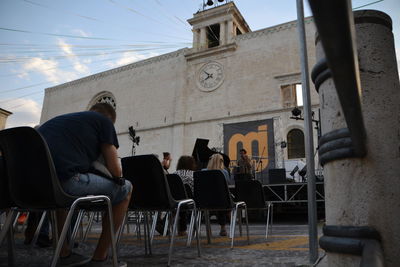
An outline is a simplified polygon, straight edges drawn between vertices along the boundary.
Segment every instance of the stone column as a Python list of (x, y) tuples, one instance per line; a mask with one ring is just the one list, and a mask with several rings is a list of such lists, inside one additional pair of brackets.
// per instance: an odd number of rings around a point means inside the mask
[(225, 21), (222, 21), (220, 24), (220, 45), (225, 45), (226, 43), (226, 25)]
[(227, 43), (232, 43), (234, 35), (233, 29), (234, 29), (233, 21), (232, 20), (228, 20), (230, 21), (227, 21)]
[[(397, 267), (399, 262), (400, 228), (399, 216), (400, 212), (400, 86), (390, 17), (383, 13), (377, 11), (367, 10), (354, 12), (356, 31), (356, 37), (362, 90), (361, 95), (362, 110), (367, 134), (367, 155), (363, 158), (349, 158), (331, 161), (324, 165), (326, 209), (326, 225), (334, 225), (369, 226), (374, 228), (381, 234), (385, 263), (387, 267)], [(343, 115), (332, 78), (329, 78), (322, 83), (319, 89), (321, 111), (322, 135), (338, 129), (347, 127)], [(360, 257), (344, 254), (328, 253), (327, 260), (328, 266), (359, 266)], [(321, 43), (317, 41), (317, 61), (324, 57)]]
[(198, 51), (200, 47), (200, 34), (199, 29), (194, 29), (192, 30), (193, 34), (193, 47), (195, 51)]
[(204, 27), (200, 29), (200, 47), (201, 49), (206, 48), (207, 48), (207, 45), (208, 41), (207, 43), (206, 32), (206, 28)]

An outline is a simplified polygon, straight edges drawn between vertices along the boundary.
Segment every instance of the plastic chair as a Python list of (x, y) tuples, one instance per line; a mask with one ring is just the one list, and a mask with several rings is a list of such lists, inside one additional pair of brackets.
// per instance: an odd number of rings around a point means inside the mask
[[(134, 156), (122, 158), (121, 160), (124, 178), (130, 180), (133, 186), (132, 196), (129, 208), (131, 210), (141, 211), (145, 213), (145, 225), (144, 229), (145, 241), (145, 248), (146, 252), (148, 247), (151, 255), (151, 246), (149, 229), (147, 216), (147, 212), (152, 211), (166, 211), (170, 213), (175, 212), (176, 215), (174, 220), (169, 249), (168, 266), (170, 265), (172, 255), (174, 238), (177, 232), (177, 225), (180, 211), (184, 207), (192, 210), (192, 216), (194, 216), (196, 212), (196, 205), (193, 199), (186, 199), (176, 200), (172, 197), (167, 180), (160, 162), (156, 156), (152, 155), (140, 155), (138, 156)], [(197, 233), (197, 242), (198, 256), (200, 256), (200, 245)]]
[(18, 213), (16, 209), (14, 204), (11, 199), (8, 188), (8, 184), (4, 162), (3, 158), (4, 157), (0, 156), (0, 211), (4, 212), (8, 212), (5, 222), (1, 230), (0, 235), (0, 247), (6, 237), (8, 242), (8, 266), (14, 266), (15, 256), (15, 243), (13, 237), (13, 223)]
[[(210, 232), (208, 212), (212, 210), (230, 210), (231, 212), (230, 228), (231, 248), (233, 248), (235, 229), (238, 211), (240, 215), (242, 210), (245, 210), (245, 214), (247, 235), (247, 240), (249, 245), (249, 231), (248, 224), (247, 207), (245, 202), (233, 202), (224, 174), (219, 170), (205, 170), (203, 171), (198, 171), (194, 173), (194, 197), (199, 211), (197, 221), (199, 225), (201, 221), (201, 215), (203, 211), (206, 213), (207, 235), (208, 241), (210, 244)], [(240, 218), (240, 223), (241, 221), (241, 215)]]
[(31, 210), (54, 210), (60, 208), (69, 209), (52, 261), (51, 266), (55, 267), (58, 261), (61, 248), (66, 237), (73, 213), (78, 208), (92, 208), (96, 207), (104, 209), (104, 204), (107, 203), (111, 230), (111, 235), (113, 259), (113, 265), (118, 266), (114, 228), (112, 216), (112, 208), (110, 200), (107, 196), (100, 195), (96, 196), (76, 197), (65, 193), (60, 185), (51, 156), (50, 152), (44, 139), (35, 129), (28, 127), (18, 127), (0, 131), (0, 145), (4, 158), (7, 174), (10, 195), (13, 202), (20, 208)]
[(238, 181), (235, 183), (236, 193), (236, 198), (240, 201), (244, 201), (247, 205), (247, 210), (267, 210), (266, 227), (266, 232), (265, 237), (268, 238), (269, 223), (271, 217), (271, 231), (272, 229), (272, 224), (273, 220), (271, 210), (272, 206), (273, 207), (271, 202), (266, 201), (262, 184), (256, 180), (247, 180), (245, 181)]

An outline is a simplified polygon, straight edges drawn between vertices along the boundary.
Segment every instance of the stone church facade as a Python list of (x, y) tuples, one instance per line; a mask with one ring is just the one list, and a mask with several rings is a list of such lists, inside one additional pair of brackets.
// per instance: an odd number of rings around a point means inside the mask
[[(119, 153), (121, 157), (131, 155), (132, 143), (129, 138), (128, 129), (131, 125), (141, 139), (135, 154), (156, 154), (161, 155), (163, 151), (170, 151), (174, 159), (173, 170), (179, 155), (191, 154), (197, 138), (210, 139), (209, 146), (229, 154), (234, 161), (238, 151), (227, 151), (229, 141), (224, 128), (228, 125), (240, 128), (241, 135), (250, 137), (253, 130), (246, 129), (243, 123), (267, 120), (273, 131), (268, 133), (268, 148), (264, 152), (250, 141), (246, 144), (240, 140), (238, 147), (245, 147), (251, 155), (268, 158), (270, 167), (279, 167), (293, 160), (305, 157), (297, 146), (298, 135), (304, 133), (303, 121), (290, 119), (292, 109), (297, 105), (296, 85), (301, 83), (299, 47), (296, 20), (253, 32), (232, 1), (224, 5), (198, 12), (188, 22), (192, 25), (193, 37), (193, 47), (183, 49), (151, 58), (46, 89), (41, 118), (41, 123), (61, 114), (88, 109), (94, 102), (105, 101), (114, 104), (117, 112), (116, 128), (120, 143)], [(306, 27), (307, 44), (310, 70), (315, 63), (315, 50), (314, 41), (315, 29), (311, 18), (306, 18)], [(311, 87), (311, 101), (313, 109), (317, 115), (319, 102), (317, 93)], [(265, 132), (267, 125), (261, 124), (258, 129)], [(281, 146), (282, 142), (286, 142), (288, 147)], [(315, 143), (318, 138), (315, 131)]]

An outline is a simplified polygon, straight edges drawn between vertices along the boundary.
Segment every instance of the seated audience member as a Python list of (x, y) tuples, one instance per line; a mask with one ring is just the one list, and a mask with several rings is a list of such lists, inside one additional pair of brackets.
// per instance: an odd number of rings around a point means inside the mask
[[(104, 160), (104, 165), (112, 176), (117, 178), (122, 176), (122, 171), (118, 157), (117, 149), (119, 146), (114, 125), (116, 118), (116, 113), (111, 105), (104, 103), (97, 103), (87, 111), (67, 114), (56, 117), (44, 123), (38, 130), (46, 140), (52, 156), (60, 183), (65, 192), (74, 196), (101, 195), (109, 196), (113, 205), (112, 209), (115, 229), (117, 231), (121, 225), (130, 201), (132, 186), (128, 180), (124, 185), (119, 185), (111, 178), (107, 178), (103, 175), (91, 173), (93, 163), (102, 156)], [(88, 263), (84, 266), (99, 266), (108, 262), (108, 250), (111, 244), (111, 239), (108, 217), (104, 216), (102, 222), (102, 232), (92, 258), (72, 253), (66, 241), (61, 252), (59, 262), (61, 266), (76, 266)], [(57, 215), (59, 224), (58, 229), (62, 229), (66, 216), (66, 210), (58, 210)]]
[(169, 173), (168, 170), (170, 167), (171, 162), (172, 160), (171, 156), (169, 152), (163, 152), (163, 158), (162, 162), (161, 162), (165, 173), (167, 174)]
[[(230, 184), (234, 184), (234, 180), (230, 177), (229, 172), (225, 169), (223, 157), (221, 154), (215, 153), (217, 154), (213, 154), (210, 158), (207, 166), (207, 170), (221, 170), (224, 175), (228, 185)], [(218, 222), (220, 225), (220, 236), (225, 236), (227, 235), (226, 228), (225, 226), (228, 219), (230, 213), (226, 211), (218, 211), (217, 214), (217, 218)]]
[[(183, 184), (188, 185), (190, 188), (191, 192), (187, 192), (189, 197), (193, 195), (194, 186), (193, 177), (193, 173), (196, 169), (196, 164), (195, 159), (191, 156), (181, 156), (178, 161), (177, 164), (176, 171), (173, 173), (179, 175), (182, 180)], [(186, 234), (187, 226), (187, 213), (184, 211), (180, 213), (180, 215), (178, 229), (178, 235), (184, 235)]]

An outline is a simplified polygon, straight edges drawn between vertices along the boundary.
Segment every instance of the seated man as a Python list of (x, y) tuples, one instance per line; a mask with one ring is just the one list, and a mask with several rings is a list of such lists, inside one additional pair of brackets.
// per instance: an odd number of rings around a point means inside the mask
[[(66, 193), (76, 196), (97, 195), (105, 195), (109, 196), (113, 205), (113, 218), (116, 231), (121, 225), (131, 197), (132, 185), (126, 180), (124, 185), (119, 185), (109, 178), (91, 172), (95, 161), (102, 156), (104, 160), (104, 165), (113, 177), (122, 177), (122, 171), (118, 157), (117, 150), (119, 146), (114, 125), (116, 118), (115, 110), (107, 103), (97, 103), (88, 111), (66, 114), (51, 119), (42, 125), (38, 130), (46, 140), (50, 150), (61, 185)], [(111, 244), (109, 221), (106, 216), (102, 222), (102, 232), (90, 265), (99, 266), (107, 260), (108, 249)], [(90, 262), (89, 258), (71, 252), (65, 241), (60, 257), (60, 265), (65, 266), (75, 266)], [(63, 210), (58, 212), (59, 231), (61, 231), (67, 212)]]

